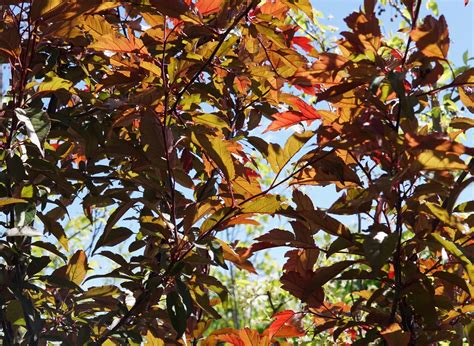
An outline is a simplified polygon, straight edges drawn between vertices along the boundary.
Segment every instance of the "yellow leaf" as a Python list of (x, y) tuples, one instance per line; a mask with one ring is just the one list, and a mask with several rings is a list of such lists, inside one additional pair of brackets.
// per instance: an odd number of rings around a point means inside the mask
[(27, 203), (27, 201), (22, 199), (17, 198), (13, 198), (3, 197), (4, 198), (0, 198), (0, 207), (2, 207), (6, 205), (8, 205), (20, 203)]
[(163, 340), (157, 337), (156, 337), (148, 330), (146, 337), (146, 341), (145, 346), (163, 346), (165, 345)]
[(422, 170), (463, 170), (467, 169), (466, 164), (458, 157), (460, 156), (450, 153), (443, 153), (431, 150), (426, 150), (419, 154), (416, 162), (420, 165)]
[(84, 279), (86, 275), (88, 269), (87, 258), (85, 252), (81, 250), (79, 250), (72, 256), (66, 268), (66, 275), (68, 279), (78, 285), (80, 285)]
[(70, 81), (57, 76), (54, 72), (48, 72), (45, 77), (43, 81), (39, 86), (37, 91), (41, 93), (46, 92), (53, 92), (62, 89), (69, 91), (72, 87), (74, 83)]
[(229, 150), (227, 141), (220, 138), (216, 137), (207, 136), (203, 134), (197, 134), (193, 133), (192, 136), (193, 141), (199, 144), (200, 147), (204, 149), (205, 152), (225, 175), (228, 180), (233, 180), (235, 177), (235, 171), (234, 160)]

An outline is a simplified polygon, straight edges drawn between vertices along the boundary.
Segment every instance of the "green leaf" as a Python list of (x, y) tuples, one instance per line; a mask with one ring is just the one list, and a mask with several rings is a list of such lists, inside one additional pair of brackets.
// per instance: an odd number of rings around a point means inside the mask
[(73, 82), (57, 76), (54, 72), (48, 72), (45, 76), (44, 80), (41, 83), (38, 88), (38, 92), (41, 93), (47, 93), (54, 92), (58, 90), (63, 90), (70, 91), (73, 86)]
[(217, 166), (224, 174), (229, 181), (235, 179), (235, 173), (234, 158), (233, 160), (230, 150), (229, 152), (227, 141), (220, 138), (197, 133), (193, 133), (192, 136), (193, 142), (197, 143), (205, 152), (212, 160)]
[(228, 130), (229, 126), (225, 120), (218, 116), (214, 114), (201, 114), (193, 117), (193, 121), (197, 124), (201, 124), (212, 128), (217, 128), (221, 130), (225, 128)]
[(19, 204), (15, 205), (14, 209), (15, 211), (15, 226), (20, 228), (22, 227), (31, 225), (35, 218), (36, 214), (36, 205), (32, 203), (27, 203), (29, 204)]
[(176, 282), (176, 287), (178, 292), (181, 297), (182, 301), (183, 301), (186, 308), (186, 314), (187, 318), (193, 313), (194, 309), (193, 300), (190, 293), (188, 287), (181, 280), (177, 279)]
[(82, 293), (77, 299), (78, 301), (91, 298), (111, 297), (115, 297), (121, 294), (121, 292), (119, 288), (115, 286), (111, 285), (104, 285), (106, 286), (93, 287), (89, 288), (86, 292)]
[(11, 300), (8, 304), (6, 308), (5, 315), (6, 319), (11, 323), (16, 326), (19, 326), (26, 327), (26, 322), (23, 314), (22, 305), (20, 301), (16, 300)]
[(40, 241), (36, 241), (31, 244), (31, 246), (35, 246), (41, 248), (54, 254), (58, 256), (64, 260), (66, 263), (67, 259), (66, 255), (58, 250), (54, 244), (53, 246), (53, 244)]
[(176, 291), (172, 291), (167, 294), (166, 299), (166, 303), (168, 314), (170, 318), (172, 324), (177, 334), (177, 339), (179, 339), (184, 333), (186, 331), (187, 317), (186, 311), (181, 301), (177, 292)]
[(15, 111), (16, 118), (25, 125), (29, 139), (40, 151), (44, 157), (44, 152), (43, 145), (44, 141), (48, 135), (51, 128), (50, 120), (46, 112), (41, 111), (29, 110), (28, 112), (18, 107)]
[(432, 236), (435, 239), (448, 251), (460, 260), (463, 264), (465, 268), (469, 278), (471, 282), (474, 282), (474, 266), (467, 256), (461, 251), (455, 243), (449, 240), (445, 239), (438, 233), (433, 233)]
[(284, 205), (280, 195), (267, 195), (252, 201), (245, 203), (241, 209), (241, 213), (258, 214), (273, 214), (280, 210), (284, 209)]
[(398, 236), (396, 233), (388, 234), (382, 241), (375, 239), (373, 234), (367, 236), (364, 241), (363, 246), (365, 257), (369, 262), (371, 266), (374, 270), (380, 269), (387, 261), (392, 255), (395, 249), (397, 244)]

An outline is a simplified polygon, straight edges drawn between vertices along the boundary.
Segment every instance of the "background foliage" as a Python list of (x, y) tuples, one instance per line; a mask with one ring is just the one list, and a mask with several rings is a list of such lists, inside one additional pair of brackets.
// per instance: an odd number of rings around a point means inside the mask
[[(464, 66), (453, 66), (448, 57), (450, 38), (448, 24), (433, 0), (367, 0), (344, 20), (347, 26), (334, 42), (326, 37), (333, 29), (320, 24), (309, 0), (258, 1), (254, 0), (24, 1), (0, 1), (0, 63), (10, 65), (10, 82), (0, 112), (1, 163), (0, 198), (4, 232), (0, 240), (0, 321), (3, 345), (61, 343), (74, 345), (117, 344), (266, 345), (292, 342), (326, 343), (329, 336), (338, 343), (405, 345), (473, 342), (474, 244), (472, 237), (474, 201), (458, 203), (458, 196), (474, 181), (474, 150), (462, 139), (474, 125), (474, 71), (465, 55)], [(320, 206), (312, 191), (323, 186), (333, 186), (340, 196), (328, 209)], [(401, 27), (396, 35), (385, 36), (380, 18), (388, 7)], [(266, 249), (285, 248), (285, 263), (272, 262)], [(421, 6), (427, 6), (433, 14), (421, 17)]]

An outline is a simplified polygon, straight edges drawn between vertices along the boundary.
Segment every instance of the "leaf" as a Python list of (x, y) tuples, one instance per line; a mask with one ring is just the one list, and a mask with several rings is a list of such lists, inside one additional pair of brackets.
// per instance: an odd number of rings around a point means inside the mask
[(29, 202), (23, 199), (7, 197), (1, 197), (0, 200), (0, 207), (2, 207), (8, 205), (20, 203), (27, 203)]
[(111, 285), (103, 285), (105, 286), (93, 287), (89, 288), (86, 292), (82, 293), (77, 299), (78, 301), (86, 299), (94, 298), (109, 297), (116, 297), (120, 295), (121, 293), (120, 289), (118, 287)]
[(179, 18), (187, 12), (189, 11), (189, 7), (184, 0), (176, 0), (172, 1), (166, 0), (150, 0), (151, 5), (164, 15), (166, 15), (175, 18)]
[(31, 244), (31, 246), (35, 246), (41, 248), (54, 254), (58, 256), (63, 259), (64, 262), (68, 261), (66, 255), (58, 250), (54, 244), (53, 246), (53, 244), (41, 241), (36, 241)]
[(424, 20), (422, 24), (411, 31), (410, 35), (412, 39), (416, 44), (417, 48), (427, 57), (446, 59), (448, 53), (450, 41), (448, 29), (444, 14), (438, 20), (429, 14)]
[(48, 72), (45, 76), (43, 81), (39, 85), (37, 92), (40, 93), (47, 93), (54, 92), (59, 90), (63, 90), (70, 91), (73, 86), (73, 82), (65, 79), (58, 76), (53, 72)]
[(43, 215), (42, 213), (37, 213), (38, 216), (44, 225), (45, 226), (45, 230), (47, 231), (55, 237), (63, 248), (67, 251), (69, 251), (68, 240), (67, 236), (62, 225), (57, 221), (47, 215)]
[(119, 244), (123, 242), (129, 238), (134, 234), (131, 230), (125, 227), (117, 227), (110, 229), (110, 230), (104, 237), (100, 239), (100, 246), (96, 246), (99, 247), (111, 247)]
[(84, 251), (78, 250), (71, 258), (66, 268), (65, 274), (68, 280), (76, 284), (76, 285), (80, 285), (84, 279), (87, 273), (88, 267), (87, 261), (87, 257)]
[(310, 0), (281, 0), (289, 6), (296, 10), (300, 10), (304, 13), (311, 19), (313, 18), (313, 11)]
[(193, 133), (192, 135), (193, 141), (197, 142), (200, 146), (205, 152), (214, 162), (218, 168), (222, 170), (228, 180), (233, 180), (235, 177), (235, 170), (234, 161), (229, 150), (227, 141), (221, 139), (213, 136), (209, 136), (202, 134)]
[(274, 320), (270, 326), (266, 329), (264, 333), (268, 333), (270, 340), (274, 337), (285, 337), (283, 338), (292, 337), (300, 337), (306, 334), (304, 330), (300, 326), (296, 325), (297, 318), (298, 314), (291, 310), (284, 310), (273, 315), (272, 318)]
[(430, 202), (426, 202), (425, 205), (428, 208), (427, 213), (437, 218), (442, 222), (447, 225), (448, 225), (453, 228), (458, 228), (461, 232), (463, 229), (463, 227), (459, 221), (454, 216), (450, 215), (447, 210), (439, 205)]
[(187, 319), (193, 313), (194, 309), (193, 301), (188, 286), (180, 280), (178, 278), (176, 281), (176, 288), (186, 308), (186, 313)]
[(275, 173), (279, 174), (291, 160), (304, 146), (314, 135), (310, 130), (301, 134), (295, 133), (289, 137), (283, 149), (277, 143), (267, 143), (262, 139), (258, 137), (249, 137), (248, 139), (250, 143), (262, 153)]
[(291, 126), (295, 125), (303, 121), (307, 121), (308, 125), (313, 121), (321, 118), (321, 116), (316, 109), (306, 103), (306, 102), (299, 98), (291, 98), (290, 103), (299, 111), (289, 111), (275, 114), (272, 116), (275, 120), (268, 126), (264, 133), (270, 131), (275, 131), (283, 128), (287, 128)]
[[(474, 287), (473, 287), (464, 281), (459, 275), (452, 273), (444, 271), (438, 271), (433, 274), (433, 276), (459, 287), (469, 294), (473, 294), (474, 292)], [(471, 289), (468, 287), (471, 286)]]
[(96, 50), (101, 51), (109, 51), (123, 53), (139, 53), (146, 54), (148, 53), (147, 49), (142, 41), (133, 34), (129, 35), (128, 38), (122, 35), (117, 33), (111, 34), (104, 35), (92, 43), (89, 47)]
[(386, 342), (388, 346), (405, 346), (409, 345), (410, 339), (410, 333), (402, 330), (398, 323), (394, 323), (380, 332)]
[(196, 7), (199, 11), (204, 16), (219, 12), (221, 10), (223, 3), (224, 5), (224, 0), (198, 0), (196, 4)]
[(290, 293), (294, 296), (300, 299), (304, 302), (310, 307), (318, 307), (323, 303), (324, 299), (324, 292), (321, 286), (311, 285), (311, 281), (312, 277), (308, 276), (303, 277), (300, 273), (292, 271), (283, 274), (280, 280), (282, 284), (282, 288)]
[(308, 53), (311, 53), (316, 50), (315, 49), (311, 44), (312, 40), (307, 37), (299, 37), (295, 36), (292, 40), (292, 43), (297, 45), (299, 46)]
[(313, 278), (311, 282), (311, 286), (315, 286), (317, 287), (322, 286), (340, 274), (346, 269), (356, 263), (356, 261), (350, 260), (344, 260), (335, 263), (329, 266), (325, 267), (318, 268), (314, 273)]
[(9, 301), (5, 311), (4, 310), (5, 316), (7, 321), (16, 326), (19, 326), (26, 327), (26, 322), (23, 313), (22, 305), (20, 301), (18, 300), (13, 300)]
[(44, 157), (43, 143), (50, 131), (51, 125), (48, 115), (42, 111), (35, 112), (34, 110), (30, 110), (29, 115), (26, 110), (19, 108), (15, 108), (15, 114), (17, 119), (25, 125), (29, 139), (39, 150)]
[(166, 296), (166, 305), (169, 317), (170, 317), (172, 325), (175, 330), (177, 334), (177, 340), (183, 335), (186, 330), (186, 321), (187, 323), (186, 311), (181, 301), (177, 292), (175, 291), (170, 291)]
[(225, 120), (224, 120), (220, 117), (214, 114), (201, 114), (193, 117), (193, 121), (198, 124), (200, 124), (213, 128), (224, 129), (224, 128), (228, 129), (230, 127), (229, 126)]
[(17, 227), (9, 229), (3, 234), (4, 236), (13, 237), (35, 237), (42, 236), (42, 232), (41, 232), (34, 228), (29, 226), (24, 226), (20, 227)]
[(420, 170), (426, 170), (442, 171), (451, 170), (465, 170), (467, 167), (465, 163), (461, 159), (458, 155), (450, 153), (443, 153), (431, 150), (425, 150), (418, 155), (416, 163)]
[(117, 244), (123, 241), (129, 237), (133, 232), (127, 229), (122, 227), (114, 229), (115, 224), (120, 220), (122, 216), (132, 208), (136, 202), (134, 199), (128, 201), (123, 203), (110, 215), (108, 219), (105, 227), (103, 231), (94, 248), (93, 253), (101, 247), (106, 246), (112, 246)]
[(284, 206), (282, 205), (283, 201), (281, 200), (281, 196), (275, 195), (268, 195), (246, 203), (241, 209), (241, 213), (260, 214), (273, 214), (280, 210), (284, 209)]
[(43, 0), (41, 1), (34, 1), (31, 8), (31, 12), (30, 14), (32, 19), (37, 19), (57, 9), (63, 4), (64, 4), (63, 0)]
[(431, 233), (432, 237), (436, 239), (444, 248), (460, 260), (463, 264), (466, 270), (468, 276), (471, 282), (474, 283), (474, 266), (470, 260), (458, 247), (454, 242), (448, 240), (443, 238), (440, 234), (436, 233)]
[(229, 261), (235, 264), (239, 268), (255, 274), (257, 273), (252, 263), (247, 259), (253, 254), (249, 251), (245, 251), (246, 249), (240, 253), (237, 252), (233, 249), (225, 242), (219, 239), (216, 239), (221, 246), (223, 251), (224, 259)]
[(397, 233), (393, 233), (388, 235), (380, 241), (371, 234), (366, 237), (363, 246), (365, 256), (368, 261), (373, 269), (376, 270), (380, 269), (387, 261), (392, 255), (396, 247), (398, 238)]
[[(463, 117), (456, 117), (452, 118), (450, 123), (450, 127), (457, 129), (462, 129), (460, 130), (466, 131), (474, 127), (474, 120), (473, 118)], [(474, 108), (474, 103), (473, 106)]]

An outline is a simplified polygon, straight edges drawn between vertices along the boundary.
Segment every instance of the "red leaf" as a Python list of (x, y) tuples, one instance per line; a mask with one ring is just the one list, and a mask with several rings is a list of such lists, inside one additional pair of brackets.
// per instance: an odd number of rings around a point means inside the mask
[(297, 45), (307, 52), (310, 53), (314, 50), (314, 48), (311, 44), (310, 45), (311, 41), (309, 38), (305, 37), (295, 37), (292, 39), (292, 43)]
[(283, 128), (287, 128), (303, 121), (307, 121), (308, 125), (313, 121), (321, 118), (320, 114), (311, 106), (301, 99), (294, 97), (289, 102), (293, 107), (298, 109), (300, 111), (290, 111), (279, 113), (273, 115), (274, 119), (275, 119), (264, 132), (275, 131)]
[(297, 319), (295, 319), (295, 315), (298, 315), (293, 311), (289, 310), (285, 310), (277, 313), (272, 316), (273, 319), (275, 319), (265, 332), (267, 332), (271, 340), (274, 337), (295, 337), (304, 336), (305, 334), (301, 327), (296, 325)]
[(392, 49), (391, 51), (391, 55), (396, 58), (396, 59), (400, 61), (403, 60), (403, 56), (401, 52), (400, 51), (396, 49)]
[(224, 2), (224, 0), (199, 0), (196, 4), (196, 6), (199, 11), (202, 15), (207, 15), (219, 12)]

